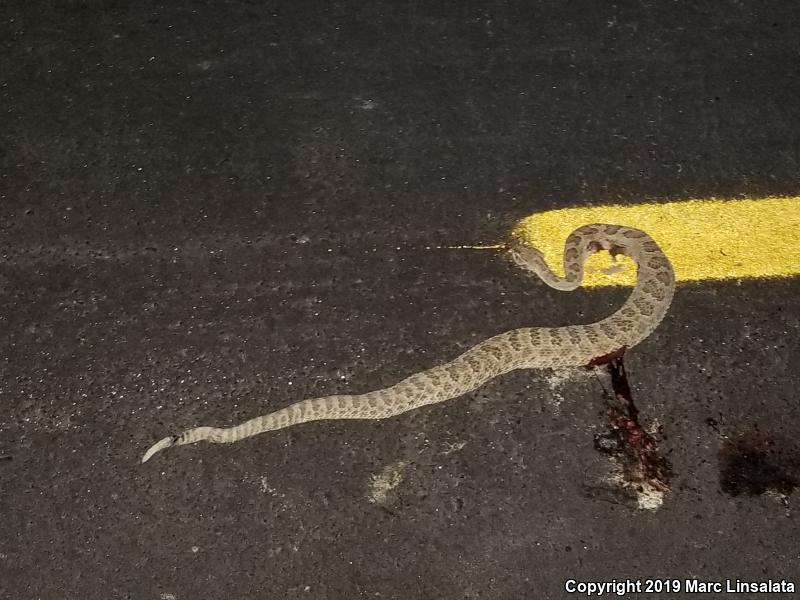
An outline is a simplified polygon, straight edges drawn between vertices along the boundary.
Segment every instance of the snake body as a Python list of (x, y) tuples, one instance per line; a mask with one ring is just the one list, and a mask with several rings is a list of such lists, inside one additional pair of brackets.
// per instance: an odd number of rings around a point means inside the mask
[(276, 411), (227, 428), (199, 427), (163, 439), (151, 447), (141, 459), (145, 462), (158, 452), (168, 447), (190, 444), (203, 440), (215, 443), (231, 443), (263, 433), (307, 422), (328, 419), (384, 419), (418, 408), (457, 397), (474, 390), (493, 378), (516, 369), (584, 366), (637, 344), (647, 337), (663, 319), (672, 300), (675, 284), (674, 273), (669, 260), (655, 241), (642, 230), (617, 225), (591, 224), (576, 229), (566, 240), (563, 258), (565, 277), (556, 276), (547, 265), (540, 251), (516, 242), (510, 245), (511, 256), (520, 267), (539, 276), (547, 285), (560, 290), (573, 290), (579, 286), (583, 276), (584, 262), (589, 255), (602, 249), (632, 258), (637, 263), (637, 279), (635, 287), (625, 303), (610, 316), (595, 323), (554, 328), (538, 327), (516, 329), (488, 338), (449, 362), (412, 375), (389, 387), (358, 395), (337, 395), (303, 400)]

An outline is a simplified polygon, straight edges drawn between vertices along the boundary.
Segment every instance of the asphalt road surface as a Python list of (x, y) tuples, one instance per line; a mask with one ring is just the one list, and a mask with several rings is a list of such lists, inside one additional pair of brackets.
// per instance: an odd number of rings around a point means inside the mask
[[(139, 458), (155, 440), (197, 425), (229, 425), (308, 397), (376, 389), (451, 358), (482, 339), (514, 327), (584, 323), (611, 314), (627, 291), (608, 287), (561, 294), (520, 273), (503, 253), (439, 247), (497, 243), (522, 216), (559, 207), (710, 197), (797, 195), (800, 183), (800, 9), (795, 2), (254, 2), (11, 2), (0, 7), (0, 597), (17, 599), (374, 598), (391, 599), (570, 598), (564, 583), (653, 578), (800, 582), (800, 524), (795, 487), (800, 481), (799, 281), (795, 279), (710, 281), (679, 285), (671, 310), (657, 331), (625, 357), (640, 414), (671, 466), (670, 490), (658, 510), (642, 510), (614, 483), (611, 460), (596, 443), (608, 426), (603, 381), (593, 372), (513, 372), (462, 398), (381, 421), (320, 421), (224, 446), (201, 444), (169, 450), (142, 466)], [(625, 597), (696, 597), (684, 588), (678, 592)]]

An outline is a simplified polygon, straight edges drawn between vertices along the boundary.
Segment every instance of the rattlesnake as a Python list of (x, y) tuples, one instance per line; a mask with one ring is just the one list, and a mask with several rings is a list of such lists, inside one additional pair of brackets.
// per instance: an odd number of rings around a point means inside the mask
[(663, 318), (672, 300), (675, 284), (673, 269), (667, 257), (652, 238), (639, 229), (607, 224), (593, 224), (577, 228), (566, 240), (563, 258), (565, 277), (559, 277), (549, 269), (541, 252), (515, 241), (509, 245), (512, 258), (523, 268), (538, 275), (547, 285), (560, 290), (573, 290), (580, 285), (587, 256), (602, 249), (629, 256), (638, 266), (636, 286), (623, 306), (610, 316), (595, 323), (554, 328), (537, 327), (516, 329), (486, 339), (450, 362), (412, 375), (390, 387), (359, 395), (337, 395), (305, 400), (229, 428), (198, 427), (163, 439), (151, 447), (142, 458), (143, 463), (166, 447), (189, 444), (203, 440), (215, 443), (231, 443), (265, 432), (311, 421), (329, 419), (383, 419), (420, 407), (460, 396), (477, 388), (493, 378), (515, 369), (567, 367), (594, 364), (642, 341), (652, 332)]

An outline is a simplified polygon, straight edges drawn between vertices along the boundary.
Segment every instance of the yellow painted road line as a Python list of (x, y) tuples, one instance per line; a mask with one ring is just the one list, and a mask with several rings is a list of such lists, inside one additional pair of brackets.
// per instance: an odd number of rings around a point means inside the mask
[[(487, 244), (485, 245), (468, 245), (446, 246), (436, 246), (435, 249), (461, 249), (478, 250), (499, 249), (503, 249), (507, 248), (507, 244)], [(433, 247), (428, 246), (426, 249), (431, 250)]]
[[(554, 271), (563, 274), (562, 254), (566, 237), (577, 227), (591, 223), (607, 223), (631, 226), (647, 232), (658, 242), (673, 263), (678, 281), (690, 281), (799, 276), (800, 272), (800, 197), (769, 197), (771, 198), (735, 200), (701, 199), (654, 204), (611, 205), (561, 209), (535, 214), (522, 220), (513, 231), (523, 242), (539, 248)], [(584, 286), (634, 285), (635, 269), (631, 260), (621, 259), (622, 268), (616, 272), (606, 273), (614, 265), (608, 252), (601, 252), (587, 259)]]

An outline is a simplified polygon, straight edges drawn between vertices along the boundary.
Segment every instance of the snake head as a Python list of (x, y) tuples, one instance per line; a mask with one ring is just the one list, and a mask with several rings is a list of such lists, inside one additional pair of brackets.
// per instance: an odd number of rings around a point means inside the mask
[(528, 270), (533, 270), (533, 265), (540, 265), (545, 262), (543, 253), (538, 249), (522, 244), (519, 240), (514, 240), (509, 246), (511, 256), (515, 263), (521, 267)]

